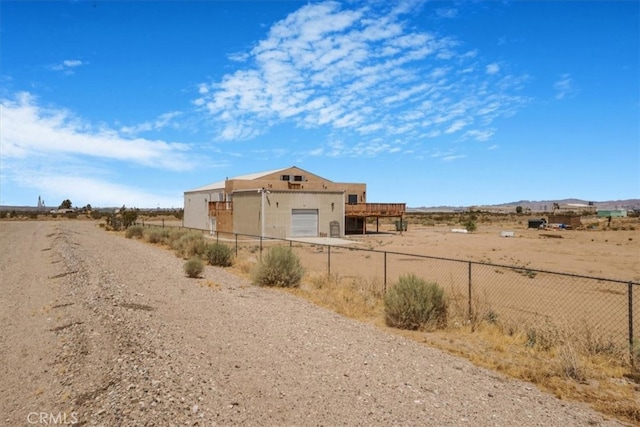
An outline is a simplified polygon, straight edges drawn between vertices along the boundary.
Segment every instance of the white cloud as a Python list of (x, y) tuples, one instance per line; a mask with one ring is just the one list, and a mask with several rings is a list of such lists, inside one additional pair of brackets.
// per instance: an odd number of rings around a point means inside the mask
[(486, 73), (491, 75), (492, 74), (497, 74), (500, 70), (500, 66), (496, 63), (492, 63), (486, 66)]
[(19, 93), (14, 100), (2, 100), (0, 105), (2, 109), (2, 132), (0, 136), (1, 158), (28, 158), (34, 155), (49, 155), (60, 154), (117, 160), (157, 168), (173, 170), (184, 170), (191, 167), (183, 154), (189, 150), (185, 144), (171, 143), (159, 140), (149, 140), (141, 138), (128, 139), (121, 136), (117, 131), (107, 128), (95, 128), (64, 109), (52, 109), (39, 106), (34, 98), (29, 93)]
[(561, 75), (559, 80), (554, 83), (554, 89), (556, 92), (555, 98), (559, 100), (569, 97), (573, 96), (575, 92), (572, 78), (571, 78), (570, 74), (566, 73)]
[(153, 121), (149, 121), (130, 126), (124, 126), (120, 128), (120, 132), (127, 135), (137, 135), (144, 132), (155, 131), (169, 127), (178, 129), (179, 125), (175, 119), (183, 115), (183, 113), (178, 111), (171, 112), (165, 113), (159, 116)]
[(61, 71), (66, 74), (70, 75), (74, 73), (74, 69), (81, 66), (86, 65), (86, 63), (80, 60), (74, 59), (69, 60), (64, 60), (60, 63), (49, 66), (49, 69), (56, 71)]
[(21, 185), (36, 189), (40, 194), (47, 195), (45, 201), (48, 206), (56, 206), (63, 200), (67, 199), (71, 200), (74, 206), (85, 206), (89, 204), (95, 207), (116, 207), (124, 205), (128, 207), (150, 208), (159, 206), (164, 208), (177, 207), (182, 207), (183, 202), (179, 196), (174, 196), (180, 192), (160, 194), (125, 185), (118, 184), (92, 176), (80, 175), (73, 175), (64, 170), (49, 171), (44, 173), (40, 170), (25, 170), (30, 174), (22, 173), (20, 181)]
[(228, 59), (234, 62), (245, 62), (249, 57), (250, 56), (246, 53), (240, 52), (235, 52), (237, 53), (232, 53), (228, 55), (227, 54)]
[[(495, 118), (511, 114), (528, 101), (516, 93), (523, 80), (501, 72), (497, 63), (479, 67), (479, 52), (473, 48), (458, 52), (461, 41), (414, 29), (409, 21), (411, 11), (420, 6), (417, 2), (398, 5), (382, 3), (349, 9), (347, 3), (329, 1), (305, 5), (271, 27), (267, 35), (250, 50), (243, 67), (215, 82), (202, 83), (195, 104), (204, 108), (218, 129), (218, 138), (228, 140), (250, 139), (267, 132), (273, 126), (284, 123), (305, 128), (326, 128), (356, 135), (343, 140), (364, 140), (360, 137), (376, 137), (402, 134), (404, 138), (424, 141), (425, 135), (433, 137), (454, 133), (476, 120), (484, 126), (489, 125)], [(379, 152), (381, 146), (370, 140), (373, 148), (367, 152)], [(331, 149), (324, 153), (346, 153), (350, 151)]]
[(64, 62), (63, 60), (63, 65), (66, 67), (72, 68), (77, 67), (83, 65), (83, 62), (79, 60), (65, 60)]
[(453, 18), (457, 16), (458, 12), (458, 10), (454, 8), (440, 8), (436, 10), (436, 13), (439, 17), (444, 18)]
[[(180, 206), (182, 202), (174, 196), (181, 192), (163, 187), (143, 190), (114, 182), (127, 180), (122, 171), (127, 170), (126, 174), (142, 172), (146, 176), (151, 176), (153, 172), (184, 171), (194, 167), (187, 157), (190, 149), (184, 144), (138, 138), (126, 138), (119, 132), (104, 126), (95, 126), (79, 118), (63, 108), (46, 108), (40, 105), (34, 97), (27, 93), (18, 93), (11, 99), (0, 99), (0, 107), (2, 114), (2, 131), (0, 135), (0, 161), (2, 165), (2, 179), (0, 183), (3, 200), (9, 200), (21, 191), (36, 191), (58, 202), (68, 197), (75, 203), (84, 205), (89, 203), (95, 206), (114, 206), (124, 204), (141, 207), (154, 207), (158, 205), (165, 207)], [(153, 122), (152, 126), (162, 126), (178, 116), (176, 111), (161, 116)], [(138, 186), (148, 185), (152, 182), (137, 181)]]
[(494, 135), (495, 131), (492, 129), (486, 129), (482, 130), (474, 129), (476, 130), (472, 130), (465, 132), (464, 136), (465, 140), (467, 138), (475, 139), (477, 141), (483, 142), (488, 140)]
[(465, 155), (449, 155), (451, 156), (446, 156), (442, 158), (443, 161), (448, 162), (454, 161), (460, 159), (468, 157)]
[(452, 123), (450, 127), (444, 131), (447, 134), (453, 133), (458, 131), (465, 127), (468, 123), (466, 121), (462, 120), (457, 120), (453, 123)]

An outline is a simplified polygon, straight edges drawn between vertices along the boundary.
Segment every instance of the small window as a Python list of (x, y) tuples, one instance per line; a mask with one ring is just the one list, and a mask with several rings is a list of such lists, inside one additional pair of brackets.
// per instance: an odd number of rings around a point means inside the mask
[(295, 175), (294, 177), (294, 181), (296, 181), (300, 182), (304, 181), (304, 176), (300, 175)]
[(281, 180), (284, 181), (290, 181), (290, 175), (281, 175)]
[(356, 194), (349, 194), (348, 197), (348, 204), (357, 204), (358, 202), (358, 195)]

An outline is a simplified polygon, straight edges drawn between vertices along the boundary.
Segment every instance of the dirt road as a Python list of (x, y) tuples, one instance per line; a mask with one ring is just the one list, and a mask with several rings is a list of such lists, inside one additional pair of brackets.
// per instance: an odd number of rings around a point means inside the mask
[(279, 291), (259, 288), (219, 268), (207, 267), (203, 279), (187, 279), (182, 270), (183, 262), (168, 251), (102, 231), (92, 222), (43, 222), (0, 222), (0, 376), (0, 419), (8, 425), (70, 424), (115, 426), (178, 425), (246, 425), (269, 426), (398, 425), (551, 426), (619, 425), (583, 405), (560, 401), (525, 382), (512, 380), (431, 348), (342, 317)]

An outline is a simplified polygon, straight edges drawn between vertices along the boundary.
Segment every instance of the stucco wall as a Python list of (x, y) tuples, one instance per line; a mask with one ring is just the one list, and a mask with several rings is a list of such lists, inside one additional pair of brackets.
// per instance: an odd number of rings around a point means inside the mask
[(261, 230), (261, 205), (262, 195), (255, 190), (250, 191), (233, 193), (233, 233), (260, 236)]
[[(242, 234), (259, 235), (282, 238), (291, 237), (292, 209), (318, 209), (318, 235), (330, 235), (330, 223), (336, 220), (340, 225), (340, 235), (344, 237), (344, 192), (271, 191), (266, 189), (264, 193), (253, 190), (234, 193), (234, 232)], [(264, 226), (262, 221), (261, 212), (264, 205)]]
[(208, 191), (206, 192), (189, 192), (184, 194), (184, 211), (183, 224), (185, 227), (205, 230), (209, 230), (210, 226), (208, 211), (208, 201), (219, 201), (221, 196), (221, 191)]

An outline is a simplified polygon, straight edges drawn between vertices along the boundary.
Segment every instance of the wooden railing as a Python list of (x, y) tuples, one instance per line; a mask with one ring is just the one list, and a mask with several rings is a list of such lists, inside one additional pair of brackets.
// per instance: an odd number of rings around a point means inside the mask
[[(406, 203), (359, 203), (357, 204), (349, 204), (345, 205), (345, 216), (354, 216), (358, 217), (373, 216), (401, 216), (405, 214), (406, 208)], [(215, 216), (218, 212), (225, 211), (233, 211), (233, 202), (208, 202), (209, 216)]]
[(208, 203), (209, 216), (215, 216), (217, 212), (224, 211), (232, 211), (233, 209), (233, 202), (224, 202), (214, 201)]
[(403, 216), (406, 210), (406, 203), (359, 203), (357, 204), (349, 204), (345, 205), (345, 216), (355, 216), (359, 217), (372, 216)]

